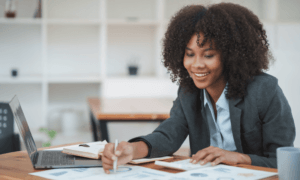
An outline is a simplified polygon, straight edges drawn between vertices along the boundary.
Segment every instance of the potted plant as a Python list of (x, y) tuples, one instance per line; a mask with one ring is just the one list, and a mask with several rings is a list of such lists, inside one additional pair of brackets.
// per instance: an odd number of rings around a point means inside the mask
[(56, 136), (57, 134), (58, 133), (54, 130), (49, 130), (46, 128), (40, 128), (39, 131), (45, 133), (46, 133), (47, 137), (48, 137), (48, 141), (43, 143), (42, 142), (42, 147), (50, 147), (51, 145), (51, 143)]
[(138, 69), (138, 65), (139, 57), (135, 56), (131, 57), (129, 60), (128, 67), (129, 75), (137, 75)]

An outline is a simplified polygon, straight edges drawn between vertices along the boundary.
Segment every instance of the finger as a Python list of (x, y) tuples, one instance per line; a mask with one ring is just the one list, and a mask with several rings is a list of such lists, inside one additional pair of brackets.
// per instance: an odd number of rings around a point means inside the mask
[(197, 152), (197, 153), (193, 158), (192, 156), (193, 160), (192, 163), (196, 163), (195, 164), (207, 157), (210, 154), (220, 153), (219, 152), (221, 149), (217, 147), (211, 146), (208, 147), (203, 149)]
[(189, 162), (192, 163), (194, 159), (193, 159), (195, 155), (196, 154), (193, 154)]
[(108, 164), (104, 163), (102, 163), (103, 169), (106, 170), (113, 169), (113, 165)]
[(114, 151), (114, 143), (109, 143), (107, 144), (106, 144), (103, 152), (103, 156), (107, 157), (108, 159), (115, 160), (116, 156), (115, 158)]
[(106, 157), (102, 157), (102, 162), (110, 165), (114, 165), (113, 164), (113, 162), (115, 162), (110, 159)]
[(204, 159), (205, 158), (210, 154), (209, 150), (205, 149), (207, 150), (204, 149), (199, 151), (198, 151), (194, 157), (191, 159), (193, 159), (192, 163), (195, 164), (199, 162), (199, 161)]
[(212, 154), (214, 153), (210, 154), (209, 154), (206, 158), (199, 163), (202, 165), (204, 165), (208, 162), (210, 162), (216, 159), (218, 156), (215, 155), (217, 154)]
[(222, 161), (223, 163), (223, 159), (225, 158), (219, 157), (215, 159), (211, 164), (213, 166), (220, 164)]
[(103, 169), (106, 174), (110, 174), (110, 171), (109, 170), (105, 170)]
[(118, 165), (122, 165), (126, 164), (132, 160), (132, 156), (128, 156), (130, 155), (126, 156), (128, 155), (124, 156), (118, 157), (117, 165), (120, 166)]

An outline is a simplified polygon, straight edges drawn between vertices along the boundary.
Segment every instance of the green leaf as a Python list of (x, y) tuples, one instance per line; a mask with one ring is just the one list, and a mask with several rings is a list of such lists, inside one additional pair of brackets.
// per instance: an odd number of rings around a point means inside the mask
[(42, 143), (42, 147), (50, 147), (51, 146), (51, 142), (49, 140), (48, 142)]
[(40, 128), (39, 131), (42, 132), (47, 132), (48, 131), (47, 128)]
[(51, 138), (49, 139), (54, 139), (57, 133), (55, 130), (51, 130), (49, 131), (48, 132), (48, 136)]

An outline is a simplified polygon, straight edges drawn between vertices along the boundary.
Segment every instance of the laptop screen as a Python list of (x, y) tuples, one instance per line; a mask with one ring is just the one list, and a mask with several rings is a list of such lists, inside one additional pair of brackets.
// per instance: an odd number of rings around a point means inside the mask
[(17, 96), (14, 96), (14, 97), (9, 104), (13, 113), (14, 117), (19, 129), (19, 131), (22, 137), (26, 147), (28, 153), (33, 165), (34, 165), (34, 155), (37, 151), (37, 149), (34, 141), (29, 128), (23, 112)]

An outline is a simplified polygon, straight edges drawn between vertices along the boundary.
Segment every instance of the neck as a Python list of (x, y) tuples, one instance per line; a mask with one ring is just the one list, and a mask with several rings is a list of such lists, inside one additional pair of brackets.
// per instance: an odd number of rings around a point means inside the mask
[(226, 85), (226, 83), (224, 79), (220, 80), (218, 83), (214, 83), (216, 84), (207, 88), (206, 87), (206, 91), (209, 93), (210, 97), (210, 101), (211, 100), (213, 104), (217, 104), (216, 103), (221, 95)]

